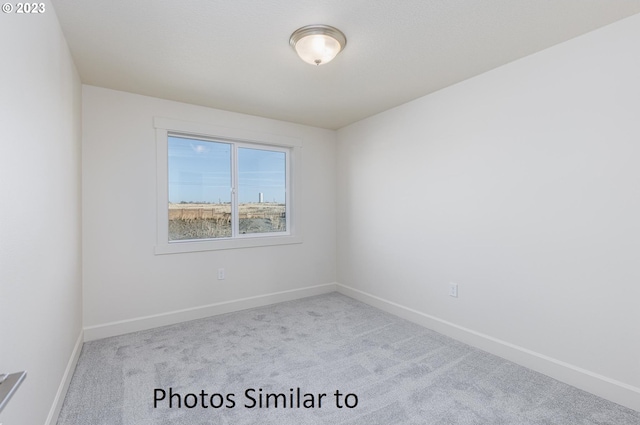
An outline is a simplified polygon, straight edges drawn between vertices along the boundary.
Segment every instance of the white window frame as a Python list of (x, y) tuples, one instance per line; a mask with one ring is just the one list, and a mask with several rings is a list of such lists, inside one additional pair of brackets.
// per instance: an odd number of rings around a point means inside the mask
[[(156, 177), (157, 193), (156, 218), (157, 222), (155, 254), (167, 254), (245, 248), (302, 243), (303, 242), (300, 212), (300, 168), (302, 153), (302, 140), (292, 137), (201, 123), (183, 121), (155, 116), (154, 123), (156, 134)], [(287, 231), (270, 234), (266, 233), (256, 234), (239, 234), (237, 219), (233, 224), (232, 238), (221, 238), (196, 240), (168, 241), (168, 139), (169, 135), (178, 137), (183, 136), (198, 139), (234, 143), (233, 155), (240, 148), (288, 150), (289, 159), (287, 163), (288, 186), (286, 194), (287, 216)], [(237, 189), (237, 181), (233, 181), (233, 187)]]

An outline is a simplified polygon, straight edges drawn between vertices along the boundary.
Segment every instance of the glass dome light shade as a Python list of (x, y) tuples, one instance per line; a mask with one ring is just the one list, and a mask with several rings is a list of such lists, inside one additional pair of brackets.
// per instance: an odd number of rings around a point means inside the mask
[(342, 32), (332, 27), (324, 25), (311, 25), (299, 29), (294, 32), (290, 39), (290, 44), (296, 51), (302, 60), (313, 65), (321, 65), (329, 62), (346, 46), (346, 38)]

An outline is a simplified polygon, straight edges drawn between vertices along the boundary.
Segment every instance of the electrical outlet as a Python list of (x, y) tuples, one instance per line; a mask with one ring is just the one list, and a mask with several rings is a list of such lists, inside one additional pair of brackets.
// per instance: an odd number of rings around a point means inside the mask
[(224, 280), (225, 278), (225, 269), (223, 268), (219, 268), (218, 271), (218, 280)]
[(450, 283), (449, 286), (449, 296), (457, 298), (458, 296), (458, 284), (456, 283)]

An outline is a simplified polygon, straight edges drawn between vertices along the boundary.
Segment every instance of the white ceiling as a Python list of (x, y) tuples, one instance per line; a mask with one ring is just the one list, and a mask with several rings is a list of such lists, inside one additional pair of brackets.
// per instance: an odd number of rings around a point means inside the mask
[[(135, 93), (332, 129), (336, 129), (623, 18), (640, 12), (640, 0), (272, 0), (52, 0), (83, 83)], [(327, 24), (340, 28), (347, 37), (347, 48), (332, 62), (317, 68), (302, 62), (287, 43), (294, 29), (310, 24)]]

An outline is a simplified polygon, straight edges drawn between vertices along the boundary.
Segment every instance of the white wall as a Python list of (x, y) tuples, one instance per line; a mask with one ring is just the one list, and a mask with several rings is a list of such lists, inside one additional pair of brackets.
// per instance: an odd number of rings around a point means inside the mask
[(0, 107), (0, 226), (0, 373), (11, 373), (26, 369), (28, 377), (0, 416), (0, 422), (7, 424), (40, 424), (55, 420), (57, 404), (64, 392), (65, 368), (73, 365), (74, 347), (78, 354), (81, 331), (81, 229), (80, 178), (81, 88), (79, 79), (51, 4), (46, 2), (46, 13), (39, 15), (0, 14), (0, 51), (2, 55)]
[[(327, 284), (333, 284), (335, 280), (335, 132), (326, 130), (88, 86), (83, 86), (83, 204), (84, 322), (90, 338), (196, 317), (213, 311), (205, 309), (194, 315), (171, 313), (236, 300)], [(153, 120), (155, 116), (301, 138), (303, 142), (302, 175), (302, 215), (304, 223), (304, 240), (303, 244), (165, 255), (154, 255), (156, 236), (156, 142)], [(226, 280), (217, 281), (217, 268), (226, 268)], [(166, 314), (170, 316), (144, 321), (139, 318)]]
[[(529, 357), (529, 365), (640, 410), (640, 54), (640, 15), (635, 16), (339, 130), (338, 135), (338, 282), (357, 291), (346, 291), (380, 303), (427, 319), (444, 331), (498, 352), (515, 349), (514, 359)], [(459, 283), (459, 299), (448, 297), (448, 282)]]

